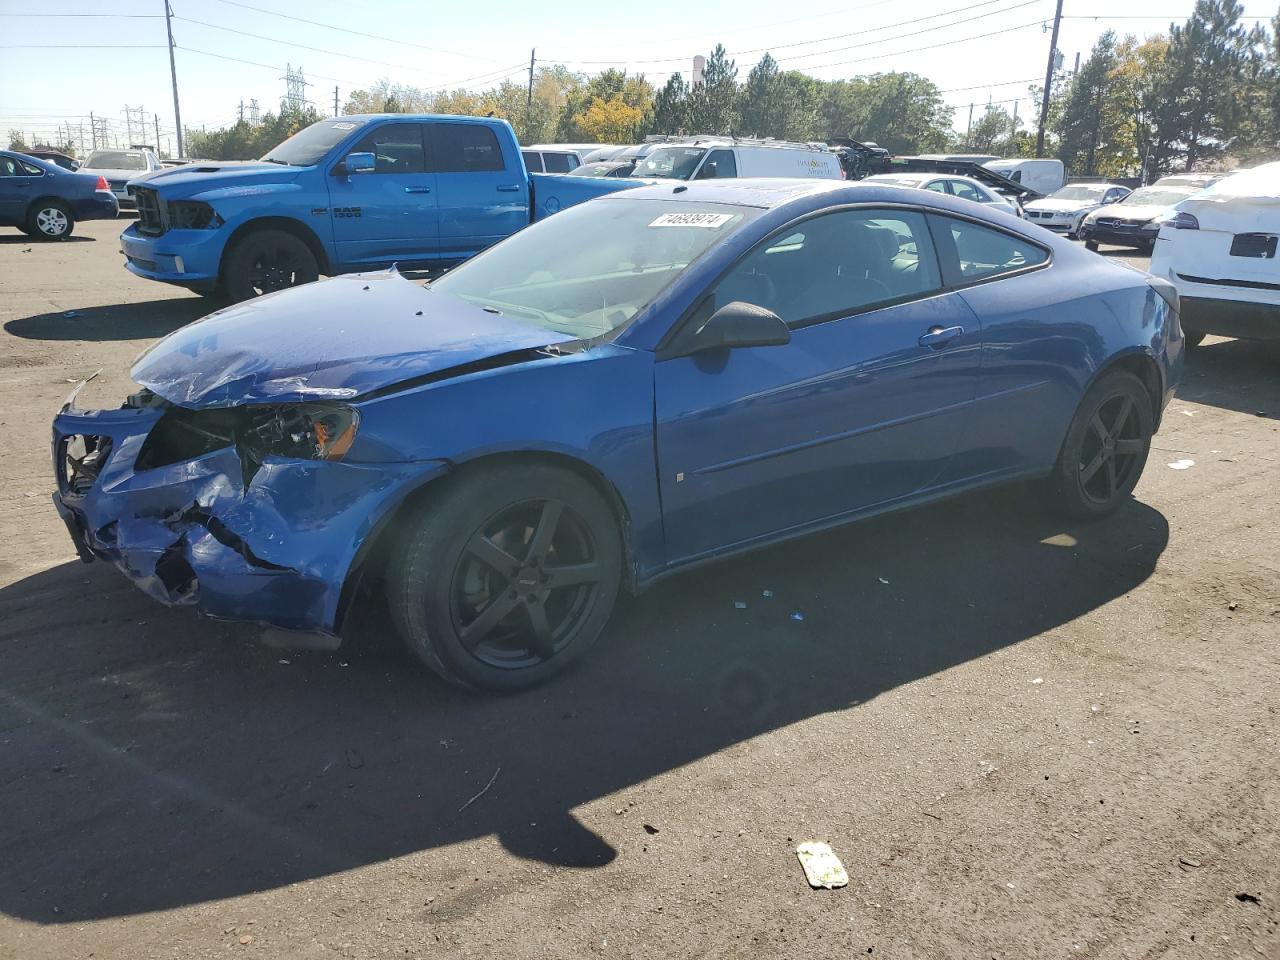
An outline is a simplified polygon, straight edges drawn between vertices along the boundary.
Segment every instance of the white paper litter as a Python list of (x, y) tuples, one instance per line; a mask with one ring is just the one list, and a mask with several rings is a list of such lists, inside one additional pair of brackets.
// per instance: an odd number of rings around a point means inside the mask
[(815, 841), (808, 841), (800, 844), (795, 850), (803, 868), (808, 882), (813, 889), (833, 889), (846, 886), (848, 882), (848, 877), (843, 865), (827, 843)]

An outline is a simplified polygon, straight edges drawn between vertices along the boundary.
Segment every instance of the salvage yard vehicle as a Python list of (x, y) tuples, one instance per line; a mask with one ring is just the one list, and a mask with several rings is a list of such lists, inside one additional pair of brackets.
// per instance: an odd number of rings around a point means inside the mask
[(1017, 217), (1020, 209), (1016, 203), (1000, 195), (973, 179), (959, 176), (941, 176), (929, 173), (881, 174), (865, 178), (864, 182), (892, 184), (950, 194), (969, 201), (988, 205)]
[(167, 336), (139, 359), (130, 374), (143, 387), (118, 409), (78, 410), (74, 394), (53, 422), (55, 502), (83, 559), (110, 561), (153, 598), (213, 615), (341, 636), (362, 596), (382, 597), (406, 646), (447, 680), (470, 687), (510, 691), (550, 678), (581, 656), (604, 630), (619, 589), (636, 590), (682, 568), (847, 522), (1013, 480), (1040, 480), (1051, 503), (1077, 519), (1102, 519), (1124, 503), (1136, 485), (1182, 363), (1176, 294), (1170, 283), (1104, 260), (1015, 218), (944, 194), (876, 184), (774, 179), (650, 185), (583, 204), (522, 231), (424, 287), (391, 271), (335, 278), (220, 311)]
[(99, 174), (105, 177), (121, 209), (135, 209), (135, 203), (127, 188), (128, 183), (132, 180), (163, 168), (163, 164), (152, 148), (143, 145), (127, 150), (113, 149), (93, 150), (80, 167), (83, 172)]
[(1073, 184), (1064, 187), (1042, 199), (1032, 201), (1024, 205), (1023, 217), (1049, 230), (1059, 233), (1065, 233), (1070, 239), (1075, 239), (1086, 215), (1101, 207), (1120, 202), (1132, 192), (1124, 186), (1113, 184)]
[(238, 301), (337, 274), (389, 265), (446, 266), (462, 261), (539, 218), (593, 197), (635, 185), (624, 181), (528, 174), (509, 123), (490, 118), (386, 114), (337, 118), (316, 122), (278, 146), (256, 163), (195, 163), (155, 173), (130, 185), (140, 219), (125, 230), (120, 241), (127, 269), (139, 276)]
[(0, 226), (16, 227), (36, 240), (61, 240), (71, 235), (77, 220), (112, 219), (118, 215), (118, 205), (105, 178), (101, 175), (68, 171), (52, 162), (9, 151), (0, 151)]
[(521, 146), (521, 153), (529, 172), (568, 173), (582, 165), (586, 156), (606, 146), (602, 144), (536, 144)]
[(637, 161), (631, 177), (688, 180), (769, 177), (814, 177), (840, 179), (844, 176), (838, 157), (824, 144), (725, 137), (695, 137), (682, 142), (660, 144)]
[(1133, 247), (1147, 255), (1151, 253), (1162, 222), (1166, 219), (1174, 205), (1208, 187), (1222, 178), (1216, 175), (1183, 175), (1164, 178), (1149, 186), (1139, 188), (1119, 202), (1093, 211), (1086, 216), (1079, 229), (1079, 237), (1088, 249), (1097, 251), (1099, 243)]
[(989, 160), (982, 163), (986, 168), (1013, 181), (1024, 185), (1044, 195), (1049, 195), (1063, 187), (1066, 178), (1064, 165), (1061, 160), (1051, 159), (1014, 158)]
[(1179, 202), (1160, 229), (1149, 268), (1151, 273), (1174, 283), (1181, 298), (1181, 312), (1185, 318), (1187, 343), (1196, 347), (1208, 333), (1243, 339), (1280, 340), (1280, 261), (1277, 257), (1277, 243), (1280, 238), (1280, 163), (1270, 163), (1229, 176), (1205, 190)]

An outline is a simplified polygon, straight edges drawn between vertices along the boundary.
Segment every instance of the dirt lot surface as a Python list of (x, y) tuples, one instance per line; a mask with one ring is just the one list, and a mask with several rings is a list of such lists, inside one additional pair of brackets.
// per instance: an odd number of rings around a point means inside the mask
[[(127, 389), (127, 366), (140, 349), (208, 309), (198, 297), (128, 276), (115, 247), (123, 222), (84, 224), (73, 242), (34, 245), (11, 230), (0, 236), (0, 797), (0, 958), (16, 958), (630, 957), (1152, 958), (1280, 956), (1280, 348), (1211, 338), (1192, 358), (1133, 503), (1102, 525), (1068, 525), (1043, 514), (1025, 489), (998, 491), (792, 543), (677, 578), (624, 605), (585, 668), (534, 693), (495, 700), (460, 695), (395, 653), (293, 653), (264, 647), (261, 627), (212, 623), (152, 603), (106, 565), (81, 565), (50, 503), (49, 421), (75, 380), (105, 368), (83, 399), (115, 405)], [(829, 841), (851, 875), (844, 890), (810, 891), (792, 851), (808, 839)]]

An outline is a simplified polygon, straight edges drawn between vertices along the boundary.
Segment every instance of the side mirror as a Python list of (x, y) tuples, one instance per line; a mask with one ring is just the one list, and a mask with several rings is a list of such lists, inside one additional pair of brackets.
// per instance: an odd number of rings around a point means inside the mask
[(346, 175), (371, 173), (375, 170), (376, 162), (375, 154), (369, 152), (356, 152), (347, 155), (343, 163)]
[(719, 308), (699, 327), (693, 331), (680, 352), (687, 355), (709, 350), (788, 344), (791, 339), (790, 330), (782, 319), (768, 309), (742, 301), (733, 301)]

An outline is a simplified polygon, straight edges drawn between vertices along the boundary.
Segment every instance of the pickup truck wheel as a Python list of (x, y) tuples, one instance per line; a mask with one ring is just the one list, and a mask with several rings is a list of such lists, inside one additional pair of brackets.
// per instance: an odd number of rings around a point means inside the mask
[(622, 543), (614, 512), (592, 485), (574, 473), (544, 463), (493, 470), (478, 469), (458, 477), (406, 524), (402, 545), (389, 573), (388, 605), (400, 636), (412, 652), (447, 681), (463, 687), (510, 692), (533, 686), (565, 670), (594, 644), (610, 615), (622, 577)]
[(25, 233), (39, 240), (59, 240), (71, 235), (74, 227), (74, 218), (68, 207), (59, 200), (46, 200), (35, 203), (29, 211)]
[(249, 234), (238, 241), (225, 258), (222, 275), (227, 296), (235, 303), (317, 280), (319, 273), (316, 257), (306, 243), (291, 233), (282, 230), (264, 229)]

